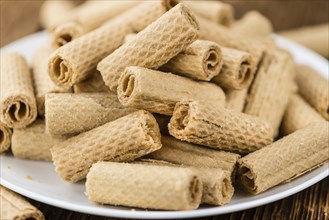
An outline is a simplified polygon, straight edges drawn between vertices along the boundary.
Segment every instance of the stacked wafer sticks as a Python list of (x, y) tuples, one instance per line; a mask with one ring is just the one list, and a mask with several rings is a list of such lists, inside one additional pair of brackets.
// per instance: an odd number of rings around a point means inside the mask
[[(120, 1), (88, 2), (73, 9), (71, 5), (57, 1), (45, 3), (42, 14), (43, 22), (54, 36), (62, 37), (41, 47), (34, 56), (32, 75), (24, 58), (15, 53), (1, 54), (1, 151), (7, 150), (10, 145), (14, 156), (26, 159), (53, 161), (56, 171), (63, 180), (74, 183), (86, 179), (87, 198), (96, 203), (168, 210), (185, 210), (197, 208), (200, 204), (221, 205), (229, 203), (237, 186), (253, 194), (258, 194), (276, 185), (292, 179), (320, 165), (329, 159), (328, 132), (328, 81), (308, 67), (295, 66), (289, 52), (278, 48), (268, 36), (272, 29), (270, 22), (257, 12), (251, 12), (238, 21), (233, 20), (233, 9), (230, 5), (219, 2), (198, 2), (166, 0), (156, 1)], [(64, 17), (47, 17), (47, 10), (62, 8), (69, 11)], [(105, 15), (98, 7), (111, 8)]]

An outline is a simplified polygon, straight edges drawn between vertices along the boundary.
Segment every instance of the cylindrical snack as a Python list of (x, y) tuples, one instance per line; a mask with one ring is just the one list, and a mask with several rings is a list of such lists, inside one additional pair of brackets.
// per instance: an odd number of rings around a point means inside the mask
[(56, 167), (56, 172), (65, 180), (71, 182), (76, 182), (84, 178), (93, 164), (99, 161), (129, 161), (143, 156), (161, 148), (160, 131), (155, 119), (151, 113), (144, 111), (137, 111), (101, 126), (80, 134), (54, 146), (51, 150), (53, 160)]
[(327, 120), (329, 120), (329, 81), (316, 72), (311, 67), (301, 65), (296, 68), (297, 71), (296, 78), (297, 85), (298, 83), (299, 92), (311, 106), (312, 106)]
[(225, 94), (221, 88), (213, 84), (206, 82), (199, 82), (183, 77), (172, 74), (144, 68), (140, 67), (128, 67), (119, 79), (118, 96), (120, 102), (125, 106), (148, 110), (148, 111), (165, 115), (172, 115), (176, 103), (180, 101), (186, 101), (191, 100), (212, 102), (215, 105), (225, 106)]
[(25, 59), (20, 55), (16, 53), (1, 53), (1, 73), (0, 71), (1, 80), (0, 109), (1, 121), (11, 128), (13, 127), (18, 128), (25, 127), (30, 124), (36, 119), (37, 115), (37, 108), (31, 74), (27, 63)]
[(101, 73), (106, 85), (110, 88), (111, 91), (116, 92), (120, 75), (124, 72), (125, 68), (131, 66), (138, 66), (148, 68), (157, 68), (168, 62), (172, 58), (192, 43), (198, 38), (198, 34), (199, 24), (190, 10), (182, 4), (179, 4), (173, 8), (162, 16), (157, 20), (142, 31), (136, 35), (134, 39), (127, 42), (111, 54), (102, 60), (97, 66), (97, 68)]
[(49, 74), (52, 80), (58, 85), (65, 87), (69, 87), (87, 78), (90, 74), (94, 73), (97, 63), (120, 46), (123, 42), (124, 38), (127, 34), (143, 30), (146, 26), (154, 21), (172, 7), (176, 2), (172, 0), (163, 0), (161, 1), (147, 1), (142, 3), (111, 20), (100, 27), (57, 49), (53, 54), (48, 64)]
[(313, 123), (307, 127), (297, 131), (285, 137), (262, 149), (246, 156), (239, 160), (239, 171), (238, 169), (239, 180), (243, 189), (253, 194), (258, 194), (285, 181), (290, 180), (303, 174), (313, 168), (321, 164), (329, 159), (329, 126), (328, 122), (320, 122), (316, 123)]
[(214, 42), (202, 40), (196, 40), (192, 44), (182, 51), (176, 56), (171, 59), (170, 61), (160, 68), (162, 70), (166, 72), (170, 72), (187, 77), (198, 80), (210, 81), (214, 77), (219, 74), (223, 63), (222, 58), (222, 54), (220, 46)]
[(254, 77), (256, 69), (256, 65), (253, 59), (251, 54), (241, 51), (229, 48), (221, 47), (223, 58), (223, 65), (220, 73), (211, 80), (214, 83), (222, 87), (222, 88), (239, 90), (247, 88), (251, 83)]
[(117, 163), (109, 162), (98, 162), (92, 166), (87, 176), (86, 187), (87, 196), (91, 201), (103, 204), (121, 205), (145, 208), (171, 210), (185, 210), (196, 209), (199, 205), (201, 201), (202, 191), (202, 182), (194, 172), (187, 168), (138, 164)]
[(1, 185), (0, 186), (0, 215), (1, 219), (8, 220), (24, 220), (29, 219), (40, 220), (44, 220), (44, 217), (42, 213), (37, 208), (33, 206), (25, 199), (21, 196), (10, 190)]
[(270, 123), (274, 131), (273, 135), (276, 136), (284, 114), (285, 109), (288, 103), (289, 97), (293, 89), (294, 67), (293, 61), (290, 55), (285, 51), (277, 49), (277, 50), (268, 52), (264, 57), (260, 66), (256, 74), (255, 78), (247, 96), (244, 112), (248, 114), (256, 116)]
[(242, 90), (227, 90), (225, 91), (226, 101), (226, 108), (234, 110), (239, 112), (243, 112), (246, 99), (248, 91), (248, 89), (244, 89)]
[(194, 102), (181, 102), (177, 103), (172, 117), (168, 126), (170, 134), (178, 139), (210, 147), (216, 149), (225, 150), (242, 154), (247, 154), (257, 150), (273, 142), (272, 141), (273, 132), (269, 124), (256, 117), (238, 112), (218, 106), (192, 101)]
[(161, 134), (168, 135), (169, 135), (168, 126), (170, 120), (170, 116), (158, 114), (156, 113), (153, 114), (153, 115), (155, 118), (159, 126)]
[(43, 117), (45, 114), (45, 95), (49, 93), (60, 93), (71, 92), (71, 89), (64, 89), (54, 84), (50, 78), (47, 71), (48, 71), (48, 59), (51, 54), (53, 50), (50, 44), (48, 43), (38, 49), (34, 55), (32, 60), (33, 76), (34, 83), (35, 89), (36, 99), (38, 111), (39, 116)]
[(85, 32), (83, 28), (77, 23), (73, 21), (65, 23), (64, 23), (54, 28), (54, 29), (51, 33), (51, 44), (53, 48), (58, 48), (76, 39), (84, 34), (85, 34)]
[(39, 160), (51, 161), (52, 159), (50, 149), (56, 144), (60, 143), (66, 139), (65, 137), (52, 137), (50, 134), (46, 133), (45, 126), (45, 120), (37, 119), (33, 124), (25, 128), (18, 128), (13, 130), (12, 143), (11, 148), (14, 156), (22, 159)]
[(83, 81), (75, 84), (73, 87), (74, 93), (97, 93), (110, 92), (109, 88), (106, 86), (101, 75), (97, 70), (96, 72), (91, 75), (90, 77)]
[(195, 0), (191, 1), (187, 1), (187, 0), (183, 2), (189, 7), (196, 13), (203, 17), (208, 19), (214, 22), (221, 24), (225, 26), (230, 27), (233, 22), (234, 18), (234, 8), (229, 4), (224, 3), (219, 1), (197, 1)]
[(268, 37), (271, 32), (273, 31), (273, 27), (271, 23), (267, 18), (257, 11), (249, 11), (239, 20), (235, 22), (232, 26), (232, 31), (238, 34), (242, 34), (243, 36), (244, 37), (252, 39), (258, 39)]
[(0, 154), (4, 152), (9, 149), (9, 148), (11, 144), (11, 140), (12, 132), (10, 128), (6, 125), (0, 121)]
[(86, 131), (104, 124), (108, 122), (112, 121), (138, 110), (122, 106), (118, 100), (116, 95), (112, 93), (80, 93), (78, 94), (48, 94), (46, 97), (46, 131), (53, 135), (68, 135), (77, 134)]

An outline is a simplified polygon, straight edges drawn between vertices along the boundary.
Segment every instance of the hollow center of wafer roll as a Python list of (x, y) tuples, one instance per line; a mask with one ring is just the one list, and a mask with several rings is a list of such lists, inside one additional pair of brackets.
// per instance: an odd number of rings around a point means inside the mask
[(174, 120), (175, 125), (178, 130), (184, 130), (187, 125), (189, 121), (189, 116), (190, 116), (189, 112), (189, 108), (187, 104), (183, 104), (179, 106), (178, 106), (176, 110), (174, 110), (180, 113), (175, 116), (173, 116), (172, 120)]
[(251, 79), (252, 75), (251, 66), (249, 62), (245, 61), (241, 63), (241, 67), (239, 72), (238, 79), (241, 85), (244, 85), (249, 83)]
[(70, 34), (66, 33), (67, 34), (63, 34), (58, 37), (57, 41), (57, 45), (60, 47), (68, 43), (69, 42), (71, 42), (73, 38)]
[(135, 76), (132, 74), (129, 74), (125, 75), (122, 81), (122, 94), (126, 97), (130, 97), (134, 89), (135, 83)]
[(245, 166), (241, 166), (240, 169), (239, 174), (240, 172), (240, 181), (243, 187), (249, 190), (255, 190), (255, 180), (253, 175), (250, 169), (251, 168), (249, 168)]
[(169, 10), (181, 2), (178, 0), (165, 0), (163, 1), (167, 10)]
[(68, 67), (68, 66), (62, 58), (58, 56), (57, 55), (54, 59), (54, 63), (53, 61), (52, 64), (51, 68), (54, 75), (58, 81), (64, 83), (69, 81), (69, 74), (71, 71), (70, 67)]
[(8, 114), (11, 120), (15, 122), (23, 120), (27, 118), (29, 113), (29, 110), (26, 104), (22, 101), (17, 101), (13, 103), (9, 106)]
[(200, 184), (201, 186), (200, 182), (201, 183), (199, 179), (197, 177), (193, 177), (193, 178), (190, 183), (189, 188), (190, 195), (189, 196), (190, 200), (192, 203), (192, 204), (196, 202), (198, 200), (198, 196), (200, 193), (201, 189)]
[(217, 70), (218, 69), (219, 71), (219, 58), (217, 52), (216, 54), (216, 50), (212, 49), (211, 49), (208, 54), (206, 58), (206, 64), (207, 64), (206, 66), (208, 71), (212, 72)]

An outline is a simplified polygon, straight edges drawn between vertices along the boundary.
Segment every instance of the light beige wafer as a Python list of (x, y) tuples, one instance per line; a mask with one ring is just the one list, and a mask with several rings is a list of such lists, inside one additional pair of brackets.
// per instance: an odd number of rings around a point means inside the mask
[(46, 97), (46, 128), (49, 133), (53, 135), (71, 135), (80, 133), (102, 125), (108, 122), (112, 121), (136, 111), (136, 109), (123, 107), (118, 100), (116, 95), (112, 93), (80, 93), (78, 94), (48, 94)]
[(285, 135), (289, 134), (305, 127), (313, 122), (324, 121), (326, 120), (303, 99), (300, 95), (296, 94), (292, 94), (290, 97), (288, 104), (286, 108), (282, 122), (282, 128)]
[(161, 148), (160, 131), (155, 119), (154, 118), (151, 113), (144, 111), (138, 111), (118, 119), (86, 132), (80, 134), (54, 146), (51, 150), (53, 160), (56, 167), (56, 170), (62, 179), (71, 182), (76, 182), (84, 178), (93, 164), (99, 161), (127, 161), (135, 159), (150, 153)]
[(242, 34), (237, 34), (224, 26), (211, 21), (209, 21), (201, 17), (197, 17), (200, 24), (200, 28), (199, 35), (200, 39), (208, 40), (216, 42), (222, 46), (231, 48), (243, 51), (248, 52), (252, 54), (255, 64), (257, 65), (261, 59), (263, 55), (265, 48), (261, 41), (252, 41), (244, 38)]
[(248, 114), (256, 116), (270, 123), (274, 131), (273, 135), (276, 136), (284, 114), (285, 109), (288, 103), (289, 97), (293, 89), (294, 67), (293, 61), (289, 53), (278, 49), (274, 51), (268, 51), (261, 64), (249, 91), (246, 101), (244, 112)]
[(9, 148), (11, 144), (11, 140), (12, 132), (10, 128), (6, 125), (0, 121), (0, 154), (4, 152), (9, 149)]
[(206, 82), (199, 82), (183, 77), (172, 74), (144, 68), (140, 67), (128, 67), (119, 79), (118, 96), (120, 102), (125, 106), (148, 110), (148, 111), (165, 115), (172, 115), (176, 103), (185, 100), (189, 100), (206, 101), (218, 106), (225, 106), (225, 96), (223, 90), (219, 87), (213, 84)]
[(243, 112), (244, 107), (248, 91), (248, 89), (244, 89), (242, 90), (227, 90), (225, 91), (226, 101), (226, 108), (234, 110), (239, 112)]
[(58, 85), (65, 87), (71, 86), (86, 79), (91, 74), (95, 72), (95, 68), (98, 62), (111, 53), (123, 43), (125, 35), (143, 30), (146, 26), (154, 21), (172, 7), (176, 1), (166, 0), (160, 1), (147, 1), (134, 7), (106, 23), (100, 27), (57, 49), (53, 54), (48, 64), (49, 74), (52, 80)]
[(239, 20), (235, 22), (232, 26), (232, 31), (238, 34), (242, 34), (243, 36), (244, 37), (252, 39), (258, 39), (267, 37), (273, 31), (273, 27), (271, 21), (257, 11), (249, 11)]
[(193, 101), (194, 102), (181, 102), (177, 103), (172, 117), (168, 126), (170, 134), (178, 139), (210, 147), (211, 148), (246, 154), (257, 150), (273, 142), (272, 141), (273, 132), (269, 124), (256, 117), (245, 114), (211, 104), (202, 103)]
[(328, 122), (317, 122), (319, 123), (314, 123), (283, 138), (260, 150), (243, 157), (239, 162), (239, 179), (243, 188), (247, 191), (253, 194), (258, 194), (285, 181), (290, 180), (315, 167), (321, 164), (329, 159), (329, 126)]
[(104, 82), (102, 77), (98, 71), (97, 71), (90, 76), (90, 77), (83, 81), (78, 83), (73, 86), (74, 93), (95, 93), (106, 92), (110, 92), (109, 88), (106, 86)]
[(51, 33), (51, 43), (53, 48), (58, 48), (76, 39), (86, 33), (82, 26), (78, 23), (73, 21), (70, 21), (57, 26), (54, 29)]
[(44, 104), (45, 100), (45, 95), (49, 93), (60, 93), (71, 92), (71, 89), (64, 89), (54, 84), (50, 78), (49, 77), (47, 64), (48, 66), (48, 59), (49, 57), (53, 51), (52, 47), (50, 43), (46, 43), (38, 49), (34, 55), (32, 60), (33, 76), (37, 104), (38, 112), (39, 116), (44, 116), (45, 112), (45, 108)]
[(87, 176), (86, 187), (87, 196), (91, 201), (103, 204), (121, 205), (145, 208), (171, 210), (185, 210), (196, 209), (199, 205), (201, 201), (202, 191), (202, 182), (192, 170), (187, 168), (138, 164), (117, 163), (109, 162), (98, 162), (92, 166)]
[(196, 13), (203, 17), (208, 19), (212, 21), (223, 25), (229, 27), (232, 25), (234, 18), (234, 8), (229, 4), (224, 3), (219, 1), (198, 1), (192, 0), (194, 1), (184, 1), (184, 5), (185, 4), (189, 7)]
[(171, 59), (170, 61), (160, 68), (162, 70), (166, 72), (170, 72), (187, 77), (198, 80), (210, 81), (214, 76), (218, 75), (222, 67), (223, 62), (222, 59), (222, 55), (220, 47), (217, 43), (209, 41), (201, 40), (196, 40), (192, 44), (182, 51), (176, 56)]
[(247, 88), (251, 83), (254, 77), (256, 69), (256, 65), (251, 54), (241, 51), (229, 48), (221, 47), (223, 58), (223, 65), (221, 70), (219, 74), (212, 79), (212, 82), (222, 87), (222, 88), (239, 90)]
[(329, 120), (329, 81), (319, 74), (314, 70), (307, 66), (301, 65), (297, 67), (296, 81), (298, 85), (299, 92), (311, 106), (312, 106), (327, 120)]
[(46, 133), (45, 126), (45, 120), (37, 119), (34, 123), (26, 128), (18, 128), (13, 130), (12, 141), (11, 148), (14, 156), (22, 159), (39, 160), (51, 161), (52, 159), (50, 149), (52, 147), (56, 144), (60, 143), (66, 139), (65, 137), (52, 137), (50, 134)]
[(29, 219), (40, 220), (44, 220), (44, 216), (43, 215), (37, 208), (33, 206), (25, 199), (21, 196), (10, 190), (1, 185), (0, 186), (0, 218), (6, 220), (24, 220)]
[(1, 121), (10, 127), (20, 128), (25, 127), (30, 124), (36, 119), (37, 115), (37, 109), (36, 100), (34, 94), (34, 90), (32, 80), (28, 65), (25, 59), (20, 55), (16, 53), (1, 53), (1, 70), (0, 74), (1, 78), (0, 106), (1, 110), (0, 113), (1, 117)]
[(102, 60), (97, 66), (97, 68), (101, 73), (106, 85), (109, 86), (110, 90), (116, 92), (120, 75), (124, 72), (125, 68), (131, 66), (138, 66), (148, 68), (157, 68), (168, 62), (172, 58), (196, 40), (199, 34), (197, 34), (199, 27), (198, 23), (191, 11), (187, 7), (180, 3), (162, 16), (157, 20), (135, 36), (133, 40), (127, 42), (111, 54)]
[(153, 115), (155, 118), (159, 126), (161, 134), (168, 135), (169, 135), (168, 126), (170, 120), (170, 116), (158, 114), (156, 113), (153, 114)]

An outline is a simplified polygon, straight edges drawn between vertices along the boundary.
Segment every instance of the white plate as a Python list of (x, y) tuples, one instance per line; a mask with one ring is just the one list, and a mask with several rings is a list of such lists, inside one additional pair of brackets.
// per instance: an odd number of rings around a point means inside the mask
[[(257, 196), (253, 196), (237, 190), (230, 204), (220, 207), (203, 206), (196, 210), (190, 211), (151, 211), (121, 207), (105, 206), (95, 204), (88, 201), (85, 195), (85, 189), (83, 181), (77, 184), (70, 184), (62, 181), (55, 172), (52, 164), (47, 162), (31, 161), (18, 159), (8, 155), (1, 155), (1, 184), (23, 195), (42, 202), (62, 208), (90, 214), (114, 217), (151, 219), (158, 218), (185, 218), (207, 216), (229, 213), (259, 206), (287, 197), (304, 189), (320, 181), (329, 175), (329, 164), (328, 162), (322, 166), (290, 182), (273, 188)], [(275, 36), (275, 38), (280, 46), (289, 50), (294, 56), (297, 63), (303, 63), (309, 65), (328, 78), (328, 61), (309, 50), (289, 41)], [(26, 37), (7, 46), (1, 49), (3, 51), (16, 51), (22, 54), (30, 60), (33, 53), (43, 42), (47, 41), (48, 37), (45, 32), (41, 32)]]

